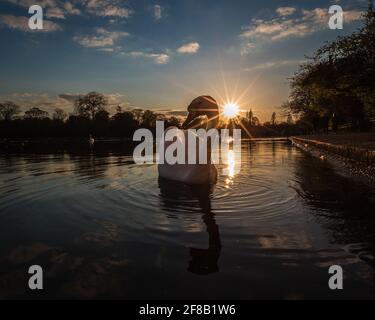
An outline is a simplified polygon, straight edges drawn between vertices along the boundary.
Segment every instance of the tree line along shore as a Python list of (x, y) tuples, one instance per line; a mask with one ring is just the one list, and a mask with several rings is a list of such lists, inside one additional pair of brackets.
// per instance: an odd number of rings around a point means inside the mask
[[(262, 124), (251, 110), (228, 121), (221, 121), (218, 128), (237, 128), (243, 130), (243, 138), (282, 137), (322, 133), (357, 132), (373, 132), (375, 119), (375, 13), (372, 1), (368, 1), (368, 9), (363, 15), (362, 26), (351, 34), (339, 37), (335, 40), (325, 44), (303, 63), (290, 80), (290, 95), (288, 100), (280, 106), (279, 116), (274, 112), (270, 120)], [(165, 127), (181, 125), (181, 118), (139, 109), (123, 110), (120, 106), (112, 116), (108, 111), (108, 100), (104, 95), (96, 92), (91, 92), (76, 99), (72, 113), (68, 115), (64, 110), (56, 109), (51, 115), (41, 108), (33, 106), (21, 115), (19, 106), (10, 101), (0, 102), (0, 139), (67, 138), (83, 138), (91, 135), (97, 138), (131, 138), (137, 128), (145, 128), (155, 131), (155, 121), (165, 121)]]

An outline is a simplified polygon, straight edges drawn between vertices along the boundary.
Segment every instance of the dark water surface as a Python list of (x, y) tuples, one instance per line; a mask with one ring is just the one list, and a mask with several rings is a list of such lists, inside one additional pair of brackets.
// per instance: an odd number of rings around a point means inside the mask
[[(217, 185), (210, 187), (192, 187), (158, 179), (157, 165), (138, 166), (133, 164), (130, 148), (87, 147), (72, 151), (38, 154), (1, 154), (0, 160), (0, 298), (115, 298), (138, 299), (142, 298), (241, 299), (281, 298), (286, 299), (317, 298), (375, 298), (375, 282), (375, 188), (367, 183), (340, 175), (326, 162), (312, 157), (285, 142), (243, 142), (240, 174), (233, 175), (233, 163), (220, 167)], [(34, 264), (42, 265), (44, 272), (44, 291), (32, 292), (28, 289), (28, 267)], [(328, 287), (328, 267), (339, 264), (345, 271), (344, 291), (331, 291)]]

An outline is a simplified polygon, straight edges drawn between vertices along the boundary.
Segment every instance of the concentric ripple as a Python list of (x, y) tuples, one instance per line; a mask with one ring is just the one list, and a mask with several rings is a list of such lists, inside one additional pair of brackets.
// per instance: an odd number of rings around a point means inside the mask
[[(107, 296), (128, 295), (133, 298), (149, 292), (159, 299), (167, 290), (172, 298), (180, 295), (182, 286), (190, 299), (199, 293), (218, 293), (218, 297), (228, 297), (228, 290), (233, 290), (231, 297), (249, 298), (249, 286), (256, 289), (254, 297), (263, 297), (264, 289), (275, 288), (273, 297), (294, 297), (296, 292), (309, 295), (317, 283), (321, 283), (319, 290), (312, 293), (314, 297), (327, 292), (327, 266), (338, 264), (345, 267), (347, 278), (353, 280), (356, 291), (345, 290), (351, 296), (373, 297), (372, 285), (375, 250), (374, 188), (338, 174), (328, 162), (319, 160), (285, 142), (272, 141), (253, 143), (243, 141), (241, 155), (222, 155), (229, 163), (218, 165), (218, 177), (216, 185), (191, 186), (158, 178), (157, 165), (136, 166), (131, 156), (131, 149), (113, 152), (100, 148), (51, 154), (17, 154), (0, 156), (0, 259), (3, 263), (0, 279), (7, 279), (16, 270), (22, 274), (31, 263), (40, 264), (57, 273), (53, 280), (60, 285), (50, 293), (52, 297), (78, 297), (108, 289)], [(192, 277), (192, 273), (203, 274), (215, 274), (215, 278)], [(19, 288), (20, 292), (24, 291), (23, 281)]]
[[(138, 240), (142, 232), (142, 239), (158, 237), (172, 242), (174, 237), (181, 232), (200, 232), (206, 228), (203, 217), (208, 214), (215, 218), (216, 222), (230, 234), (238, 236), (248, 234), (249, 230), (260, 230), (264, 232), (278, 228), (285, 230), (297, 228), (313, 217), (320, 222), (324, 213), (334, 220), (342, 207), (336, 200), (347, 197), (337, 193), (342, 182), (326, 165), (312, 158), (285, 142), (265, 142), (257, 143), (243, 142), (239, 163), (218, 164), (218, 179), (216, 185), (206, 186), (190, 186), (176, 182), (159, 179), (156, 165), (139, 166), (134, 164), (131, 156), (120, 153), (97, 154), (93, 151), (80, 154), (34, 155), (19, 155), (3, 157), (0, 162), (1, 186), (0, 215), (7, 220), (35, 223), (34, 218), (49, 225), (59, 223), (61, 228), (86, 229), (95, 219), (106, 219), (119, 226), (124, 234), (134, 236)], [(336, 193), (331, 197), (327, 191), (321, 192), (322, 185), (326, 188), (334, 188)], [(229, 166), (241, 165), (239, 172), (234, 172)], [(316, 215), (308, 216), (305, 212), (316, 212)], [(320, 183), (322, 179), (328, 179), (325, 184)]]

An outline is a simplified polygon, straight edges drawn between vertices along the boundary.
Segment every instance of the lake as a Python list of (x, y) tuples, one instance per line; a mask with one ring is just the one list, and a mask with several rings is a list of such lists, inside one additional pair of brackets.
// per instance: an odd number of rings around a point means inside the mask
[[(217, 184), (212, 186), (190, 186), (158, 179), (157, 165), (138, 166), (133, 163), (131, 146), (124, 144), (113, 146), (101, 142), (92, 148), (85, 145), (79, 148), (14, 152), (0, 154), (0, 298), (77, 298), (81, 299), (104, 298), (137, 299), (312, 299), (375, 298), (375, 187), (369, 182), (340, 173), (327, 162), (313, 157), (284, 141), (269, 141), (255, 142), (243, 141), (242, 146), (240, 174), (234, 174), (232, 162), (218, 167), (219, 174)], [(44, 290), (35, 292), (28, 289), (28, 268), (35, 264), (42, 266), (44, 273)], [(334, 292), (328, 288), (328, 268), (333, 265), (340, 265), (344, 271), (344, 290)]]

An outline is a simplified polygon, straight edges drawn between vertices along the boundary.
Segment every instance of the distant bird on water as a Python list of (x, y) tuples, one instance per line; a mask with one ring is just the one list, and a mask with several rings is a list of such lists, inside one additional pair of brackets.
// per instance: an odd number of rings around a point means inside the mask
[(95, 142), (95, 140), (90, 133), (89, 138), (89, 140), (88, 141), (91, 147), (92, 146), (93, 146)]

